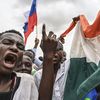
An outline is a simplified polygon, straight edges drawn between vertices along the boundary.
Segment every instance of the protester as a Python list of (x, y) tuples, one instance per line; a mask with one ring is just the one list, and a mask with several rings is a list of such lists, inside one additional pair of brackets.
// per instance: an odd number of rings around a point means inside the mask
[[(35, 82), (37, 86), (39, 89), (40, 94), (39, 97), (40, 97), (39, 100), (61, 100), (63, 99), (64, 87), (64, 83), (65, 83), (64, 81), (65, 73), (68, 73), (64, 71), (67, 71), (68, 66), (66, 64), (69, 63), (63, 59), (65, 52), (63, 50), (63, 45), (56, 39), (55, 38), (54, 34), (53, 32), (51, 36), (49, 33), (48, 37), (46, 34), (45, 27), (44, 25), (43, 27), (42, 36), (43, 34), (42, 40), (41, 47), (43, 51), (44, 55), (43, 64), (43, 71), (41, 70), (37, 71), (34, 76)], [(43, 92), (47, 90), (48, 90), (47, 92)], [(65, 69), (65, 64), (66, 66), (66, 67)], [(45, 86), (46, 90), (44, 88)], [(41, 78), (42, 75), (42, 80)], [(40, 81), (41, 79), (41, 83)]]
[(34, 51), (35, 57), (33, 61), (33, 64), (36, 64), (32, 66), (34, 67), (33, 68), (36, 70), (38, 70), (42, 68), (42, 62), (38, 57), (37, 59), (36, 51), (37, 53), (37, 48), (39, 43), (39, 39), (37, 38), (35, 38), (35, 44), (33, 50), (32, 48), (33, 53)]
[[(31, 74), (34, 75), (35, 72), (36, 72), (37, 69), (40, 69), (38, 67), (39, 66), (40, 60), (36, 58), (36, 51), (39, 43), (39, 39), (37, 39), (37, 38), (35, 39), (35, 44), (33, 49), (28, 49), (24, 51), (24, 53), (23, 53), (23, 60), (22, 62), (21, 65), (18, 65), (18, 67), (15, 68), (15, 70), (16, 72), (21, 72), (21, 73), (28, 73), (28, 74)], [(36, 65), (36, 64), (38, 64)], [(38, 65), (38, 66), (37, 65)]]
[(31, 75), (25, 74), (17, 74), (14, 72), (14, 68), (19, 65), (22, 61), (24, 48), (24, 43), (22, 35), (18, 31), (14, 30), (8, 30), (10, 31), (6, 31), (0, 34), (0, 100), (37, 100), (38, 96), (38, 92), (34, 83), (33, 77), (29, 76)]
[(63, 51), (63, 57), (61, 61), (62, 64), (65, 60), (66, 62), (66, 53), (67, 52)]
[[(29, 50), (25, 50), (23, 54), (23, 59), (21, 65), (18, 65), (15, 69), (16, 72), (27, 73), (28, 74), (32, 74), (32, 67), (33, 61), (35, 57), (35, 53), (33, 51)], [(34, 71), (35, 73), (35, 68)]]

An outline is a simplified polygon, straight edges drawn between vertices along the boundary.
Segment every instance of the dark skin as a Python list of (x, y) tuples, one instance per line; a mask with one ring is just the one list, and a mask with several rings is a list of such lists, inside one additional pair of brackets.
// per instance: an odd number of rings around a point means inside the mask
[(32, 52), (31, 51), (27, 51), (27, 49), (23, 54), (23, 59), (21, 65), (18, 65), (15, 70), (15, 71), (23, 73), (31, 74), (32, 69), (32, 65), (33, 61), (32, 63), (33, 57), (34, 57)]
[[(56, 77), (57, 72), (60, 67), (61, 61), (62, 60), (64, 55), (64, 51), (59, 49), (58, 49), (54, 51), (53, 61), (54, 71), (54, 75), (55, 79)], [(56, 35), (51, 31), (50, 31), (47, 37), (50, 39), (56, 40)], [(40, 44), (41, 48), (43, 48), (42, 42), (44, 41), (42, 39), (41, 46)], [(60, 48), (59, 46), (58, 48)]]
[[(29, 50), (25, 50), (23, 54), (23, 59), (21, 65), (18, 65), (15, 69), (16, 72), (26, 73), (31, 74), (32, 69), (32, 65), (35, 58), (35, 53), (32, 52), (31, 49), (27, 49)], [(37, 47), (39, 43), (39, 39), (37, 38), (35, 38), (35, 43), (34, 48), (38, 48)]]
[(74, 17), (73, 20), (75, 23), (80, 20), (80, 16), (76, 16), (78, 17)]
[(64, 37), (60, 36), (58, 39), (62, 42), (63, 45), (65, 42), (65, 41)]
[(53, 59), (54, 69), (54, 78), (55, 76), (54, 80), (56, 78), (57, 72), (60, 67), (61, 62), (63, 55), (63, 50), (57, 50), (59, 51), (55, 51)]
[(56, 35), (51, 31), (50, 30), (48, 37), (45, 30), (45, 26), (43, 26), (42, 31), (43, 29), (42, 34), (43, 35), (42, 38), (41, 47), (43, 51), (44, 55), (43, 66), (43, 72), (41, 81), (39, 91), (39, 100), (52, 100), (52, 95), (54, 82), (56, 78), (57, 72), (60, 67), (60, 65), (62, 60), (63, 54), (64, 56), (64, 51), (59, 49), (57, 49), (58, 40), (57, 42), (56, 37)]
[(34, 48), (37, 48), (39, 43), (39, 39), (37, 38), (35, 38), (35, 43)]
[(54, 54), (56, 50), (57, 45), (57, 41), (56, 40), (52, 38), (47, 36), (46, 32), (45, 25), (43, 25), (42, 30), (42, 42), (43, 40), (42, 45), (43, 45), (42, 48), (44, 56), (43, 65), (43, 71), (42, 78), (40, 83), (39, 92), (39, 96), (38, 100), (52, 100), (53, 85), (54, 83), (54, 65), (53, 60)]
[(19, 63), (22, 61), (22, 57), (24, 48), (24, 42), (22, 38), (22, 37), (17, 34), (11, 33), (6, 33), (0, 37), (0, 92), (6, 92), (10, 91), (10, 89), (12, 81), (11, 76), (14, 69), (17, 65)]
[[(79, 16), (72, 18), (74, 23), (76, 24), (80, 19), (80, 16)], [(60, 36), (58, 39), (62, 42), (63, 45), (65, 42), (64, 37)]]

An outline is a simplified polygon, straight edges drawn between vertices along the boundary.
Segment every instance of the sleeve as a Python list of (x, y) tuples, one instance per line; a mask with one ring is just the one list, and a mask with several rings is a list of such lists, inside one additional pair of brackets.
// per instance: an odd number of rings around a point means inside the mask
[(35, 48), (33, 48), (32, 51), (36, 54), (37, 49)]
[(37, 58), (35, 56), (34, 64), (36, 64), (39, 70), (40, 68), (41, 70), (42, 61), (41, 61)]
[(34, 82), (31, 84), (31, 95), (30, 100), (38, 100), (38, 90)]
[(37, 88), (38, 90), (39, 88), (39, 87), (42, 75), (42, 70), (37, 71), (34, 75), (34, 81)]

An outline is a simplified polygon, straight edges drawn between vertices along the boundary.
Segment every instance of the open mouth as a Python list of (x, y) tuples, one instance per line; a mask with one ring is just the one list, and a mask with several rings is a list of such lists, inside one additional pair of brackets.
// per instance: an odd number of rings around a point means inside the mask
[(6, 54), (5, 59), (5, 64), (9, 67), (15, 64), (17, 60), (17, 56), (15, 54), (9, 53), (10, 54)]

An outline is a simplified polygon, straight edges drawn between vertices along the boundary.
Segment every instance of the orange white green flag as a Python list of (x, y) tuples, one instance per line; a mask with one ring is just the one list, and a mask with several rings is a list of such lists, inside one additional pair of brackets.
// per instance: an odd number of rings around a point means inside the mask
[[(70, 65), (67, 77), (66, 76), (65, 90), (64, 95), (64, 99), (62, 100), (81, 100), (81, 98), (94, 88), (96, 87), (89, 87), (85, 85), (87, 83), (83, 83), (90, 78), (94, 74), (97, 70), (99, 68), (100, 56), (100, 12), (99, 12), (94, 22), (90, 25), (85, 16), (83, 15), (80, 16), (80, 18), (75, 27), (75, 31), (71, 47), (70, 56)], [(92, 85), (96, 85), (94, 81), (94, 84), (93, 84), (90, 82), (88, 83)], [(83, 89), (84, 85), (86, 86), (85, 89), (84, 87)]]

